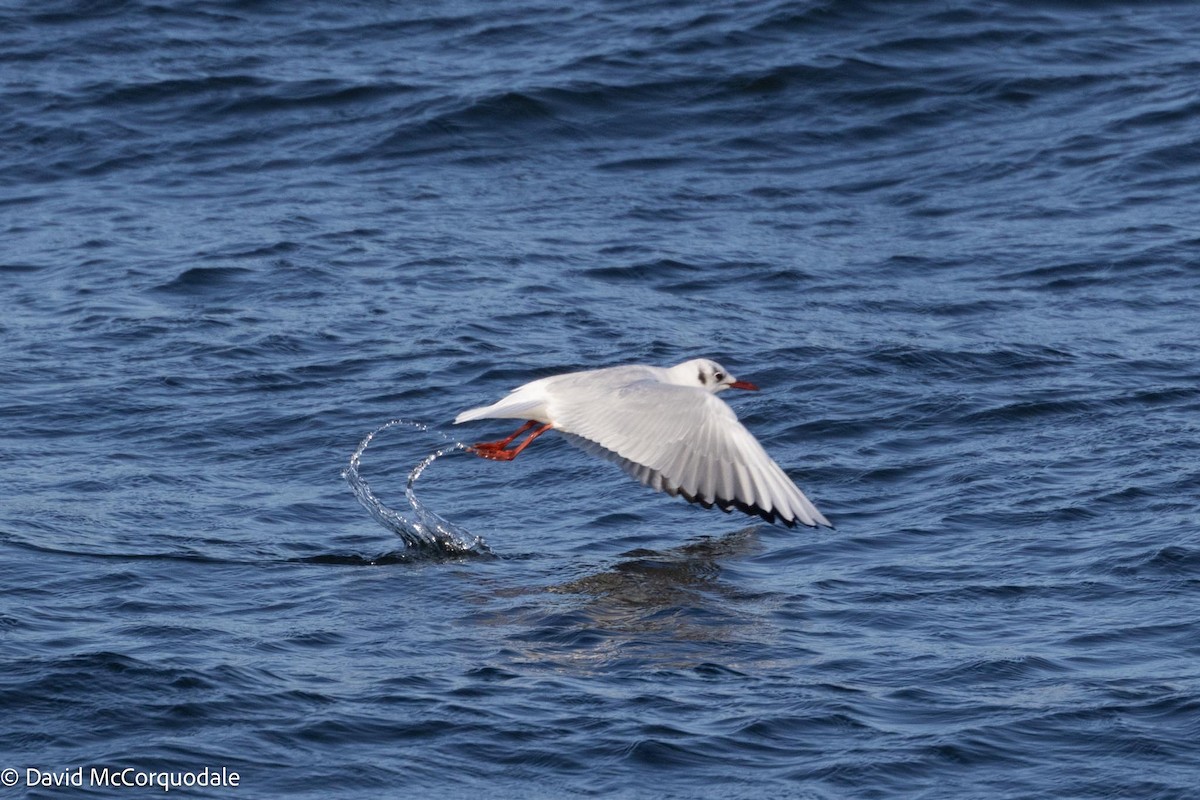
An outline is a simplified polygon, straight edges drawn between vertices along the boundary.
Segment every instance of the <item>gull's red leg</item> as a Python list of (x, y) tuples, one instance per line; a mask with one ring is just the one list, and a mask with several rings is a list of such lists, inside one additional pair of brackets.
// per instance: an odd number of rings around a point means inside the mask
[(503, 449), (522, 433), (537, 425), (537, 421), (529, 421), (512, 435), (506, 439), (498, 442), (476, 444), (470, 449), (481, 457), (496, 460), (511, 461), (535, 439), (554, 425), (548, 423), (532, 433), (516, 447), (510, 450)]
[(508, 437), (502, 440), (494, 442), (477, 443), (470, 449), (482, 456), (486, 452), (498, 451), (502, 450), (519, 436), (536, 425), (536, 421), (528, 421)]

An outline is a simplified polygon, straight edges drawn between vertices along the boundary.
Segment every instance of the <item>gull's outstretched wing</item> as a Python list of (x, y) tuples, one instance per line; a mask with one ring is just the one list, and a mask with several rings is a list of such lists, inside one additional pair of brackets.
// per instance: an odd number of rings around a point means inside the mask
[(548, 407), (555, 428), (577, 446), (616, 463), (647, 486), (707, 507), (716, 506), (727, 512), (734, 508), (772, 522), (778, 520), (786, 525), (833, 526), (771, 458), (725, 402), (703, 389), (670, 384), (649, 378), (627, 383), (594, 373), (582, 373), (547, 386)]

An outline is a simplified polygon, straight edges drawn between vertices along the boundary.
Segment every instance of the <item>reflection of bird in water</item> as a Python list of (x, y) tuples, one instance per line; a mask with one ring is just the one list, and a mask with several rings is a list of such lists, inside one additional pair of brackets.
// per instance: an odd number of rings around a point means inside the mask
[(470, 617), (474, 623), (495, 628), (510, 658), (525, 664), (533, 663), (577, 672), (589, 670), (667, 668), (739, 671), (764, 658), (773, 660), (771, 644), (779, 635), (770, 617), (774, 595), (744, 591), (723, 575), (726, 563), (742, 562), (761, 551), (760, 527), (752, 526), (719, 538), (706, 537), (683, 546), (660, 551), (639, 549), (626, 553), (618, 563), (601, 572), (539, 589), (528, 587), (492, 592), (478, 600), (483, 607)]
[[(492, 405), (463, 411), (454, 423), (490, 418), (512, 418), (529, 420), (511, 436), (496, 442), (477, 444), (470, 450), (492, 460), (512, 460), (542, 434), (553, 428), (566, 435), (573, 444), (611, 461), (648, 486), (708, 508), (735, 509), (792, 527), (798, 524), (832, 526), (738, 420), (732, 409), (715, 395), (729, 388), (756, 390), (756, 385), (736, 379), (718, 364), (708, 359), (694, 359), (670, 368), (634, 365), (556, 375), (523, 385)], [(517, 446), (510, 446), (519, 436), (534, 430)]]
[(621, 604), (626, 603), (643, 608), (674, 605), (701, 592), (714, 591), (721, 595), (729, 589), (719, 581), (720, 567), (717, 560), (747, 554), (757, 549), (757, 538), (753, 536), (753, 527), (719, 538), (708, 538), (664, 551), (638, 549), (623, 554), (623, 559), (610, 570), (551, 587), (551, 592), (602, 595)]
[(558, 625), (567, 624), (552, 637), (543, 637), (543, 631), (536, 632), (537, 643), (529, 650), (540, 660), (569, 662), (574, 666), (643, 661), (649, 665), (692, 668), (704, 664), (736, 669), (755, 656), (757, 644), (771, 639), (774, 634), (752, 600), (731, 583), (721, 577), (720, 561), (757, 552), (760, 542), (752, 527), (721, 538), (709, 538), (665, 551), (637, 550), (625, 554), (624, 559), (606, 571), (550, 587), (550, 593), (588, 598), (573, 613), (553, 617)]

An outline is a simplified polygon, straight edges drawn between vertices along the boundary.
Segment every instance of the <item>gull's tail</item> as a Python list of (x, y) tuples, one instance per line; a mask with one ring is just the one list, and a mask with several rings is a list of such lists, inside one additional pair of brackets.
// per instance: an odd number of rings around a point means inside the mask
[(545, 378), (520, 387), (495, 403), (462, 411), (454, 420), (455, 424), (486, 418), (537, 420), (544, 423), (550, 421), (547, 417), (543, 387)]

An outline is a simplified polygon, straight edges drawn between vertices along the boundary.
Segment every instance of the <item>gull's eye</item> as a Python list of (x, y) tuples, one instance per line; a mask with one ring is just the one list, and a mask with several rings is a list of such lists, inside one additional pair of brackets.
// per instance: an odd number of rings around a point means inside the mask
[(720, 381), (724, 380), (725, 376), (722, 372), (718, 371), (719, 372), (716, 372), (714, 376), (716, 380), (716, 381), (721, 382)]

